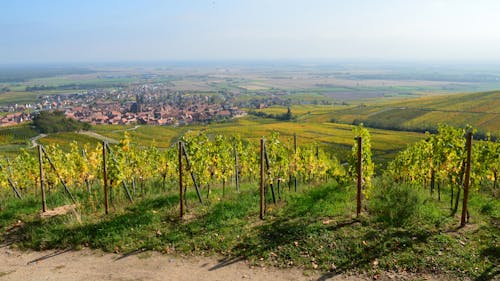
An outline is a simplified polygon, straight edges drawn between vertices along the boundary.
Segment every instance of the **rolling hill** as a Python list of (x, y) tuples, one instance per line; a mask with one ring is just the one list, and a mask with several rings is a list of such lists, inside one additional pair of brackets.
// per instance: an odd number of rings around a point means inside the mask
[[(298, 119), (308, 122), (329, 122), (351, 124), (363, 123), (369, 127), (393, 130), (414, 131), (434, 131), (439, 123), (445, 123), (457, 127), (463, 127), (469, 124), (478, 129), (478, 135), (484, 135), (488, 132), (495, 136), (500, 137), (500, 91), (485, 92), (439, 96), (432, 96), (385, 102), (370, 103), (353, 106), (333, 106), (329, 108), (321, 107), (316, 111), (312, 108), (306, 110), (301, 107), (296, 109), (292, 107), (292, 111)], [(273, 113), (286, 110), (286, 109), (269, 108), (262, 111)]]

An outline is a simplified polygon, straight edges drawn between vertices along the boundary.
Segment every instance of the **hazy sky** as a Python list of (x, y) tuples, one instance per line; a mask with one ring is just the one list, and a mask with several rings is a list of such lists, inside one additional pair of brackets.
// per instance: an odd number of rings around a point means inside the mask
[(306, 59), (417, 60), (441, 60), (500, 61), (500, 0), (348, 0), (305, 0), (301, 1), (283, 0), (191, 0), (166, 1), (142, 0), (130, 1), (118, 0), (0, 0), (0, 64), (54, 62), (143, 61), (166, 60), (247, 60)]

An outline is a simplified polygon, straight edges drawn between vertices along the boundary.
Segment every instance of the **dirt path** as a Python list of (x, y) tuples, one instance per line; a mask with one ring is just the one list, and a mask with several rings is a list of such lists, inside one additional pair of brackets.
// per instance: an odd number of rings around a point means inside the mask
[(187, 259), (167, 256), (149, 252), (126, 256), (115, 254), (107, 254), (97, 251), (86, 250), (78, 251), (21, 252), (3, 248), (0, 253), (0, 280), (143, 280), (272, 280), (276, 281), (285, 280), (312, 280), (297, 270), (281, 270), (262, 268), (251, 268), (244, 262), (240, 261), (220, 262), (215, 259), (199, 257)]
[(128, 131), (132, 131), (137, 129), (142, 126), (140, 125), (135, 125), (134, 127), (126, 129), (120, 130), (116, 130), (110, 131), (114, 133)]
[(111, 138), (104, 136), (92, 131), (80, 131), (77, 133), (84, 135), (94, 138), (95, 138), (102, 141), (106, 141), (111, 144), (115, 144), (119, 143), (119, 141), (112, 138)]
[(32, 145), (33, 148), (37, 146), (38, 144), (37, 142), (38, 140), (47, 136), (47, 134), (40, 134), (30, 139), (30, 141)]
[[(119, 141), (115, 139), (108, 137), (102, 135), (92, 131), (80, 131), (77, 133), (84, 135), (103, 141), (107, 141), (108, 143), (115, 144), (119, 143)], [(141, 126), (139, 125), (137, 125), (132, 128), (121, 130), (116, 130), (111, 132), (114, 132), (131, 131), (135, 130)]]
[[(23, 252), (5, 248), (0, 248), (0, 280), (80, 280), (84, 281), (93, 280), (190, 280), (201, 280), (205, 281), (212, 280), (226, 281), (239, 280), (270, 280), (274, 281), (293, 280), (347, 280), (351, 281), (372, 280), (367, 277), (338, 275), (334, 276), (327, 274), (314, 273), (308, 277), (303, 271), (296, 269), (285, 269), (250, 267), (245, 261), (237, 260), (222, 261), (214, 258), (200, 257), (181, 258), (163, 255), (155, 252), (142, 252), (126, 255), (104, 253), (99, 251), (85, 249), (80, 251), (63, 251)], [(413, 280), (415, 276), (385, 275), (378, 280)], [(439, 280), (428, 276), (419, 276), (420, 280)]]

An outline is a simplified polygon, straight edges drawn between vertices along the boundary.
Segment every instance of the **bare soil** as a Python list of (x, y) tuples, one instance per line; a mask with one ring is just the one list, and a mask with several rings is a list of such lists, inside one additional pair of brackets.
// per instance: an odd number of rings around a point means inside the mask
[[(138, 280), (218, 280), (222, 281), (237, 280), (270, 280), (274, 281), (289, 280), (373, 280), (375, 277), (362, 276), (336, 275), (328, 273), (324, 274), (313, 271), (304, 271), (297, 269), (283, 269), (249, 266), (247, 262), (239, 259), (229, 260), (221, 260), (211, 257), (175, 257), (153, 252), (137, 252), (125, 255), (119, 254), (104, 253), (100, 251), (86, 249), (78, 251), (68, 250), (59, 251), (25, 252), (4, 247), (0, 249), (0, 280)], [(375, 278), (379, 280), (448, 280), (432, 276), (383, 273)]]

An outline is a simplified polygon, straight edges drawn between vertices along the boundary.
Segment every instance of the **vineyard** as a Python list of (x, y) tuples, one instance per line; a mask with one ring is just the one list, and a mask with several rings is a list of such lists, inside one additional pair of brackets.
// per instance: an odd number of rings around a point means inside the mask
[[(443, 228), (458, 224), (454, 214), (462, 210), (460, 225), (477, 224), (484, 219), (498, 223), (498, 175), (500, 167), (500, 142), (488, 140), (473, 140), (473, 130), (440, 125), (438, 132), (402, 150), (381, 174), (375, 175), (375, 164), (371, 158), (371, 143), (369, 131), (361, 125), (353, 129), (352, 151), (344, 164), (314, 143), (297, 145), (297, 136), (286, 138), (274, 132), (258, 142), (234, 136), (188, 132), (168, 147), (154, 144), (145, 146), (133, 143), (127, 132), (118, 144), (101, 143), (94, 147), (73, 142), (68, 150), (55, 145), (47, 145), (21, 151), (17, 156), (0, 160), (2, 224), (10, 224), (20, 216), (32, 222), (11, 232), (25, 237), (21, 245), (38, 248), (91, 246), (117, 252), (145, 248), (167, 252), (216, 252), (224, 254), (244, 256), (256, 262), (267, 260), (273, 264), (291, 266), (294, 262), (303, 266), (333, 271), (363, 268), (355, 261), (362, 259), (364, 265), (371, 265), (373, 258), (385, 256), (389, 243), (408, 243), (395, 263), (389, 254), (383, 264), (387, 270), (410, 264), (405, 255), (426, 243), (431, 234), (439, 236)], [(45, 221), (28, 216), (38, 210), (45, 212), (63, 205), (74, 205), (73, 213)], [(462, 274), (476, 276), (496, 262), (494, 257), (470, 266), (479, 268)], [(498, 251), (498, 229), (488, 226), (476, 235), (487, 235), (493, 242), (493, 251)], [(456, 254), (474, 263), (478, 258), (469, 256), (472, 245)], [(376, 234), (366, 230), (371, 221), (385, 230)], [(328, 232), (350, 226), (355, 238), (344, 237), (348, 232)], [(397, 228), (416, 224), (425, 227), (401, 232)], [(392, 241), (382, 247), (371, 244), (384, 239)], [(426, 268), (426, 260), (409, 267)], [(328, 244), (335, 256), (322, 251)], [(257, 230), (250, 226), (256, 223), (261, 236), (255, 236)], [(269, 222), (259, 227), (259, 219)], [(436, 241), (444, 245), (452, 242)], [(340, 243), (336, 249), (332, 243)], [(480, 245), (476, 252), (486, 246)]]
[[(15, 196), (21, 199), (23, 195), (39, 193), (41, 184), (49, 193), (63, 185), (67, 194), (72, 198), (72, 192), (81, 193), (84, 189), (89, 195), (97, 192), (107, 185), (111, 196), (126, 196), (132, 202), (134, 196), (139, 196), (145, 192), (154, 192), (150, 189), (166, 190), (179, 182), (179, 150), (177, 144), (165, 149), (160, 149), (155, 145), (144, 147), (133, 144), (127, 134), (116, 146), (105, 143), (96, 147), (80, 146), (75, 142), (71, 143), (69, 151), (64, 151), (57, 145), (38, 146), (41, 151), (37, 154), (25, 149), (15, 159), (2, 158), (0, 181), (2, 186), (10, 188)], [(257, 182), (259, 174), (259, 143), (252, 143), (238, 137), (228, 138), (218, 134), (211, 139), (205, 134), (190, 135), (186, 134), (180, 140), (184, 151), (181, 155), (190, 163), (183, 168), (182, 182), (187, 182), (192, 179), (198, 191), (206, 193), (202, 196), (209, 198), (212, 187), (222, 188), (223, 194), (231, 181), (235, 182), (235, 188), (238, 192), (240, 182)], [(293, 178), (295, 190), (297, 179), (312, 185), (334, 178), (339, 180), (346, 175), (344, 170), (334, 156), (328, 155), (315, 144), (298, 147), (290, 142), (286, 143), (281, 142), (278, 133), (273, 133), (266, 142), (267, 181), (270, 186), (276, 186), (278, 195), (286, 184), (290, 190)], [(5, 187), (2, 195), (7, 196)]]

